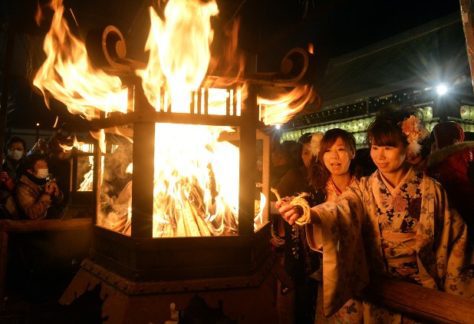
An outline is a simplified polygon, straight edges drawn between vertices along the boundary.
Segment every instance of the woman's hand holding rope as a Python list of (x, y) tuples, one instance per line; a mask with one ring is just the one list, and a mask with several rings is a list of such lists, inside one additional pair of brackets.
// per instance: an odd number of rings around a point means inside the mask
[(311, 219), (310, 211), (310, 207), (308, 203), (305, 198), (308, 194), (304, 193), (292, 198), (289, 197), (281, 198), (277, 191), (275, 189), (271, 189), (277, 198), (277, 201), (275, 205), (283, 219), (290, 225), (296, 224), (301, 226), (310, 223)]

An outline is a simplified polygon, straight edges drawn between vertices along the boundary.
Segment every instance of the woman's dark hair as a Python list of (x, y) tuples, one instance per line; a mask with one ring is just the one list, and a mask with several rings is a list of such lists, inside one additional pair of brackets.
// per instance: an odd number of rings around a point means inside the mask
[(301, 135), (298, 140), (299, 143), (302, 144), (306, 144), (311, 142), (312, 137), (313, 133), (306, 133), (302, 135)]
[(362, 177), (368, 176), (372, 174), (377, 168), (370, 155), (370, 148), (364, 147), (366, 148), (361, 148), (356, 151), (355, 157), (351, 164), (351, 169), (352, 167), (354, 171), (354, 175), (358, 180)]
[(7, 153), (7, 151), (13, 143), (22, 143), (25, 153), (26, 151), (26, 142), (21, 138), (17, 136), (12, 136), (7, 142), (6, 146), (5, 147), (5, 153)]
[[(342, 129), (338, 128), (327, 130), (321, 140), (320, 145), (320, 150), (318, 155), (318, 159), (312, 163), (310, 172), (309, 177), (309, 182), (315, 189), (319, 191), (324, 190), (327, 182), (330, 176), (330, 172), (329, 171), (324, 164), (323, 157), (325, 152), (335, 143), (338, 138), (341, 138), (344, 142), (347, 148), (355, 154), (356, 150), (356, 142), (354, 136), (350, 133)], [(352, 174), (353, 171), (352, 168), (348, 171)]]
[(403, 133), (400, 124), (402, 122), (411, 115), (418, 115), (418, 111), (414, 108), (404, 107), (397, 108), (393, 106), (387, 106), (387, 107), (380, 109), (375, 118), (368, 128), (367, 133), (367, 141), (369, 145), (388, 146), (396, 146), (401, 142), (404, 146), (408, 146), (407, 138)]
[[(304, 145), (309, 144), (310, 144), (312, 139), (313, 133), (305, 133), (299, 137), (298, 142), (298, 149), (296, 154), (297, 166), (300, 167), (304, 167), (304, 163), (302, 158), (303, 148), (304, 150)], [(313, 163), (316, 159), (317, 158), (313, 156), (310, 163)]]

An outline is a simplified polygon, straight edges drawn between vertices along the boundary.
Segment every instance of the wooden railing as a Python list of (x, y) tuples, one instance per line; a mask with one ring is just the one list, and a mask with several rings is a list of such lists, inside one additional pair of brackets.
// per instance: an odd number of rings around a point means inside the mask
[(414, 284), (402, 281), (390, 279), (386, 279), (381, 282), (371, 285), (367, 291), (367, 299), (377, 304), (381, 304), (388, 308), (400, 313), (409, 315), (411, 317), (432, 323), (474, 323), (474, 301), (467, 298), (442, 292), (432, 289), (425, 288)]

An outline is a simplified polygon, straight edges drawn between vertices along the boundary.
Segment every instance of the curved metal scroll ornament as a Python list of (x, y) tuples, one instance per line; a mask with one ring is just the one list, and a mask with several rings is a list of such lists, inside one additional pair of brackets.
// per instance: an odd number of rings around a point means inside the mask
[(119, 29), (114, 26), (108, 25), (104, 30), (102, 34), (102, 49), (105, 58), (109, 64), (113, 67), (119, 65), (121, 60), (125, 60), (127, 52), (126, 51), (126, 44), (125, 39)]
[(275, 73), (257, 73), (245, 76), (245, 80), (258, 84), (266, 86), (287, 87), (293, 87), (304, 84), (310, 84), (312, 80), (311, 79), (314, 75), (315, 66), (313, 55), (303, 48), (293, 48), (285, 55), (280, 64), (280, 71)]
[(86, 44), (89, 57), (95, 67), (101, 68), (112, 74), (125, 74), (132, 73), (140, 64), (127, 58), (127, 47), (125, 39), (123, 35), (118, 28), (112, 25), (109, 25), (102, 29), (93, 30), (87, 34)]
[(289, 51), (282, 60), (280, 66), (280, 70), (283, 75), (289, 77), (288, 81), (293, 79), (296, 84), (303, 79), (307, 72), (309, 68), (310, 58), (308, 52), (301, 48), (294, 48)]

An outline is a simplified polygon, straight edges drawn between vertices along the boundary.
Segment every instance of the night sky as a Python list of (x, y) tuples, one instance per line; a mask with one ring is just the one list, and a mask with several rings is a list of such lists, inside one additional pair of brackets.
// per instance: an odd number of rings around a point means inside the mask
[[(317, 79), (321, 81), (326, 66), (329, 59), (361, 48), (427, 22), (459, 11), (459, 0), (371, 0), (217, 0), (220, 10), (219, 18), (214, 22), (215, 27), (223, 26), (236, 17), (240, 17), (241, 23), (239, 46), (244, 52), (258, 57), (258, 71), (277, 71), (281, 60), (292, 47), (306, 47), (309, 42), (314, 43), (317, 66)], [(143, 47), (148, 29), (148, 7), (152, 1), (98, 0), (93, 1), (79, 0), (65, 0), (65, 6), (72, 9), (79, 24), (77, 32), (85, 36), (89, 30), (108, 24), (116, 25), (126, 37), (130, 56), (145, 60)], [(48, 29), (47, 24), (41, 28), (35, 26), (33, 17), (37, 1), (29, 0), (0, 0), (0, 22), (10, 21), (19, 34), (40, 35)], [(27, 80), (23, 83), (17, 79), (13, 81), (13, 108), (18, 109), (15, 113), (10, 114), (9, 122), (19, 121), (27, 127), (35, 125), (35, 120), (28, 117), (49, 114), (42, 106), (37, 109), (32, 107), (42, 104), (42, 99), (37, 97)], [(16, 55), (13, 70), (16, 76), (20, 75), (30, 78), (41, 58), (36, 57), (25, 59), (21, 55)], [(0, 41), (3, 68), (5, 33), (2, 32)], [(27, 49), (28, 45), (23, 45), (20, 40), (16, 45)], [(36, 109), (33, 114), (24, 114), (32, 109)], [(36, 51), (41, 51), (39, 44)], [(51, 117), (46, 126), (51, 123)]]
[[(297, 46), (303, 46), (311, 41), (315, 46), (317, 59), (320, 66), (319, 72), (323, 72), (328, 59), (362, 48), (371, 44), (433, 20), (459, 11), (460, 6), (458, 0), (365, 0), (358, 1), (350, 0), (290, 0), (278, 1), (264, 0), (262, 1), (247, 1), (243, 8), (244, 16), (243, 32), (243, 36), (251, 40), (247, 43), (243, 40), (243, 46), (254, 47), (254, 51), (270, 58), (263, 61), (272, 61), (271, 56), (276, 53), (283, 54), (290, 48)], [(256, 29), (252, 24), (257, 24)]]

